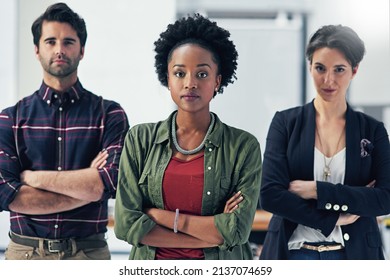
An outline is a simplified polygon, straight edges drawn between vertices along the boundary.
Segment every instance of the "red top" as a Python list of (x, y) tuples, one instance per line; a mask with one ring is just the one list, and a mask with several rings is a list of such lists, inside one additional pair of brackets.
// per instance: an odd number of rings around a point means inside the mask
[[(164, 206), (166, 210), (174, 211), (178, 208), (180, 212), (184, 214), (201, 215), (202, 201), (202, 197), (204, 185), (204, 155), (202, 154), (188, 161), (184, 161), (174, 157), (170, 161), (165, 172), (162, 186)], [(204, 259), (203, 249), (160, 248), (156, 248), (156, 259)]]

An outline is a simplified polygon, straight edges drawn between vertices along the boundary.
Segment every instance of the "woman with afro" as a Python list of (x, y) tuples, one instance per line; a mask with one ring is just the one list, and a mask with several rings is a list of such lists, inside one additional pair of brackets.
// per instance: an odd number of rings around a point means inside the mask
[(217, 93), (222, 93), (225, 87), (236, 79), (235, 74), (238, 54), (228, 31), (220, 27), (214, 22), (197, 14), (177, 20), (174, 24), (170, 24), (155, 43), (155, 66), (159, 81), (168, 88), (177, 108), (167, 119), (156, 123), (141, 124), (134, 127), (128, 132), (121, 158), (115, 212), (115, 236), (133, 245), (129, 259), (253, 259), (248, 241), (259, 196), (261, 169), (261, 153), (259, 143), (255, 137), (247, 132), (224, 124), (215, 113), (210, 112), (210, 103)]

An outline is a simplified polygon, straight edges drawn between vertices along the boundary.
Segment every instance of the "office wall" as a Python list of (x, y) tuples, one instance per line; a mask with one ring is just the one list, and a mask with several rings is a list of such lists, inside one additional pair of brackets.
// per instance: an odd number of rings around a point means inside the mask
[[(216, 113), (225, 123), (245, 130), (251, 133), (258, 139), (262, 152), (265, 148), (265, 141), (270, 123), (276, 110), (301, 105), (301, 80), (303, 74), (301, 70), (302, 51), (302, 21), (300, 16), (296, 16), (294, 19), (288, 20), (282, 24), (275, 20), (257, 20), (251, 19), (247, 20), (235, 19), (217, 19), (219, 25), (231, 31), (231, 38), (236, 46), (238, 54), (237, 80), (232, 84), (228, 86), (222, 95), (217, 95), (211, 103), (211, 110)], [(278, 70), (270, 72), (270, 67)]]
[(16, 49), (17, 45), (17, 35), (16, 15), (17, 3), (12, 0), (0, 0), (0, 31), (2, 43), (0, 45), (0, 110), (13, 104), (17, 100), (16, 93), (16, 67), (15, 62), (17, 59), (17, 53)]

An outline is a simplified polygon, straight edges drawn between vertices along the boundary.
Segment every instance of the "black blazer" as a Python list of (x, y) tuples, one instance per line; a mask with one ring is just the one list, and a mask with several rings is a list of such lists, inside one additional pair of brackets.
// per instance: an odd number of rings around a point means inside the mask
[[(388, 135), (383, 123), (363, 113), (352, 110), (348, 104), (346, 115), (346, 167), (344, 184), (335, 184), (317, 181), (317, 200), (306, 200), (288, 191), (289, 182), (295, 180), (314, 180), (313, 168), (314, 164), (315, 130), (315, 110), (313, 102), (301, 106), (276, 113), (271, 123), (267, 138), (264, 156), (260, 201), (262, 208), (274, 214), (270, 222), (260, 259), (289, 259), (289, 253), (287, 245), (288, 241), (298, 224), (304, 225), (316, 229), (326, 236), (330, 234), (334, 228), (340, 213), (349, 213), (361, 216), (358, 220), (352, 224), (342, 227), (346, 254), (348, 259), (384, 259), (381, 237), (376, 217), (390, 213), (390, 148)], [(369, 188), (365, 186), (375, 178), (376, 184), (374, 188)]]

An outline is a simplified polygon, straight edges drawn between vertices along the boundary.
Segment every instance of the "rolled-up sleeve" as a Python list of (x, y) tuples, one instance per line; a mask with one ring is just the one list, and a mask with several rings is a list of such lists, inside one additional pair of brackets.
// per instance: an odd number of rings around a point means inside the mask
[(20, 181), (20, 166), (16, 148), (15, 145), (15, 139), (13, 131), (13, 118), (10, 110), (5, 110), (0, 113), (0, 182), (0, 211), (4, 210), (9, 211), (9, 205), (14, 199), (19, 189), (22, 184)]
[(129, 129), (128, 119), (124, 110), (117, 103), (113, 103), (107, 110), (104, 126), (105, 126), (102, 142), (103, 148), (108, 151), (108, 156), (106, 165), (102, 169), (98, 170), (104, 185), (104, 193), (102, 199), (103, 200), (110, 198), (115, 198), (118, 178), (118, 174), (119, 162), (126, 134)]
[(239, 175), (237, 186), (235, 191), (240, 191), (245, 199), (239, 204), (239, 208), (232, 213), (223, 213), (215, 215), (214, 223), (224, 240), (224, 243), (220, 247), (221, 250), (228, 250), (236, 246), (241, 245), (247, 242), (251, 231), (255, 213), (258, 203), (260, 188), (262, 165), (260, 146), (257, 140), (254, 137), (245, 144), (245, 148), (242, 152), (238, 153), (240, 158), (238, 158), (237, 163), (242, 162), (242, 164), (238, 173)]
[(118, 187), (115, 208), (115, 233), (118, 238), (138, 247), (142, 246), (141, 241), (148, 232), (156, 225), (154, 221), (150, 219), (147, 215), (143, 213), (144, 199), (139, 183), (141, 174), (140, 168), (138, 163), (143, 161), (140, 158), (141, 155), (134, 150), (134, 141), (130, 130), (125, 141), (124, 148), (121, 157), (119, 171)]

